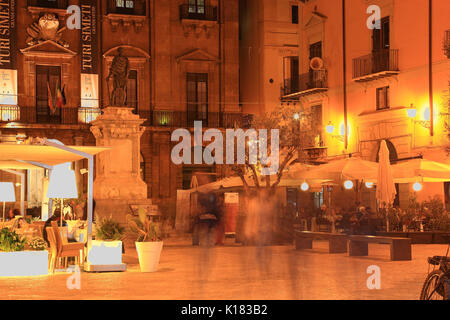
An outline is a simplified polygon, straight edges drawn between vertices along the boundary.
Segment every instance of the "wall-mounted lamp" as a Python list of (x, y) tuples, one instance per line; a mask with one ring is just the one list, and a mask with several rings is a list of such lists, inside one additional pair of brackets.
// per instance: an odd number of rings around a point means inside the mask
[(345, 140), (345, 135), (343, 134), (338, 135), (334, 134), (335, 128), (332, 122), (330, 121), (326, 127), (326, 130), (329, 135), (333, 138), (337, 139), (342, 142), (346, 141)]
[(302, 191), (308, 191), (309, 189), (309, 184), (307, 182), (303, 182), (305, 183), (302, 183), (301, 188)]
[(349, 190), (353, 189), (354, 185), (352, 181), (350, 180), (348, 180), (344, 182), (344, 185), (345, 189)]
[(366, 182), (365, 185), (367, 189), (372, 189), (374, 185), (374, 183), (372, 182)]
[(430, 116), (430, 109), (428, 108), (425, 109), (424, 116), (424, 120), (415, 120), (415, 119), (417, 115), (417, 110), (412, 103), (411, 105), (407, 110), (408, 117), (414, 120), (414, 123), (418, 123), (419, 124), (423, 127), (427, 129), (430, 129), (431, 125)]
[(422, 190), (423, 186), (420, 182), (417, 182), (413, 184), (413, 190), (416, 192), (418, 192)]

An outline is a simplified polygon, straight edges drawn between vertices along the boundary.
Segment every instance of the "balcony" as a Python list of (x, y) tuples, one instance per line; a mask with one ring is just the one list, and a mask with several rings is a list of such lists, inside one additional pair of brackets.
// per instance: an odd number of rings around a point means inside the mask
[(282, 94), (282, 99), (298, 98), (299, 97), (319, 93), (326, 92), (328, 89), (327, 74), (327, 70), (312, 70), (309, 72), (301, 75), (296, 79), (286, 79)]
[[(123, 3), (124, 6), (122, 7), (117, 6), (117, 0), (108, 0), (107, 10), (107, 14), (130, 15), (146, 16), (146, 1), (142, 0), (138, 0), (130, 1), (124, 0)], [(128, 6), (127, 8), (127, 3), (133, 4)]]
[(448, 59), (449, 57), (450, 59), (450, 30), (448, 30), (445, 32), (444, 43), (444, 52)]
[(28, 7), (51, 8), (54, 9), (67, 9), (68, 5), (68, 0), (28, 0), (27, 3)]
[(107, 5), (107, 18), (111, 25), (113, 32), (117, 31), (117, 28), (121, 25), (126, 32), (133, 25), (136, 32), (139, 32), (143, 26), (147, 15), (146, 8), (146, 0), (137, 0), (133, 1), (123, 0), (122, 3), (123, 7), (117, 6), (117, 0), (108, 0)]
[(353, 80), (356, 82), (365, 82), (374, 80), (399, 74), (398, 63), (398, 49), (384, 49), (368, 55), (353, 59)]
[(183, 20), (187, 19), (188, 20), (192, 20), (213, 21), (217, 21), (217, 7), (207, 6), (197, 6), (185, 4), (181, 4), (183, 5), (180, 5), (180, 19)]
[(101, 114), (101, 110), (97, 108), (74, 108), (64, 107), (58, 110), (54, 115), (46, 113), (38, 113), (36, 107), (12, 106), (4, 106), (0, 106), (0, 123), (11, 122), (15, 122), (29, 124), (57, 124), (68, 125), (87, 124), (96, 119), (96, 117)]
[(38, 19), (42, 12), (48, 12), (57, 14), (57, 15), (60, 20), (64, 18), (67, 14), (67, 9), (69, 5), (69, 0), (27, 0), (27, 4), (28, 10), (31, 14), (34, 20)]
[(147, 120), (144, 124), (144, 126), (180, 128), (194, 128), (194, 121), (202, 121), (202, 126), (210, 128), (246, 128), (250, 127), (252, 119), (250, 115), (245, 115), (241, 113), (224, 113), (210, 112), (206, 114), (198, 114), (179, 111), (165, 111), (160, 110), (156, 111), (139, 111), (139, 116)]

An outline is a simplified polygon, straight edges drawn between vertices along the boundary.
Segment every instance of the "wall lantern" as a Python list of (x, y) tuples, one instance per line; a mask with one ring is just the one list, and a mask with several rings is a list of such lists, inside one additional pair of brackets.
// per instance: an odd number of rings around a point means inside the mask
[[(342, 142), (346, 141), (345, 140), (345, 125), (344, 127), (344, 131), (343, 135), (341, 131), (341, 134), (339, 135), (333, 134), (335, 129), (335, 128), (332, 122), (330, 121), (326, 127), (326, 130), (329, 135), (333, 138), (337, 139)], [(342, 127), (341, 130), (342, 131)]]
[(373, 188), (374, 184), (373, 182), (366, 182), (365, 184), (366, 188), (371, 189)]
[(302, 183), (301, 188), (302, 191), (308, 191), (309, 189), (309, 184), (307, 182), (303, 182), (305, 183)]
[(414, 119), (416, 118), (417, 114), (417, 110), (412, 103), (411, 105), (407, 110), (407, 114), (409, 118)]
[(350, 180), (348, 180), (344, 182), (344, 185), (345, 189), (349, 190), (353, 189), (354, 185), (352, 181)]

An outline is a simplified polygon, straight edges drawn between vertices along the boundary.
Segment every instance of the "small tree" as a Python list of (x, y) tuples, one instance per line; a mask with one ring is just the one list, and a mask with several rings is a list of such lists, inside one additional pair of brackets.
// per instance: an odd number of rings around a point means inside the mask
[(303, 149), (314, 145), (312, 133), (310, 126), (309, 121), (303, 121), (310, 116), (304, 112), (301, 107), (290, 105), (284, 106), (264, 115), (255, 117), (252, 127), (257, 130), (260, 129), (267, 129), (268, 133), (267, 137), (268, 155), (268, 159), (272, 156), (270, 147), (272, 142), (270, 132), (275, 129), (279, 130), (279, 166), (277, 172), (271, 176), (267, 175), (265, 176), (261, 175), (261, 169), (265, 167), (269, 167), (270, 164), (263, 165), (259, 157), (256, 164), (250, 163), (249, 154), (250, 145), (246, 145), (245, 164), (239, 164), (231, 165), (231, 170), (239, 176), (242, 180), (245, 192), (249, 193), (249, 180), (253, 182), (258, 193), (263, 188), (270, 188), (273, 195), (274, 190), (279, 184), (286, 169), (295, 162), (305, 162), (305, 157)]

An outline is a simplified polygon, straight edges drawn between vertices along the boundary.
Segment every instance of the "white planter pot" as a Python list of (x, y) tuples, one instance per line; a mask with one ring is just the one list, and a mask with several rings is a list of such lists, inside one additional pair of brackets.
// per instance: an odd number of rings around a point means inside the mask
[(163, 245), (162, 241), (157, 242), (135, 242), (140, 265), (141, 272), (155, 272), (158, 266)]
[(110, 241), (92, 240), (89, 248), (88, 255), (88, 260), (89, 264), (94, 265), (117, 265), (122, 264), (122, 241)]
[(19, 276), (31, 276), (48, 275), (48, 251), (44, 250), (45, 251), (30, 251), (8, 252), (0, 252), (0, 277)]

